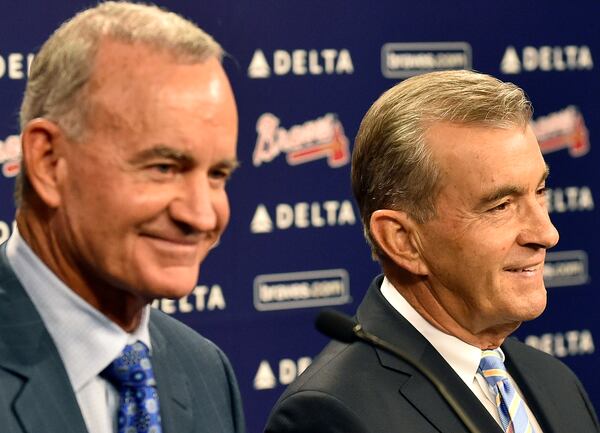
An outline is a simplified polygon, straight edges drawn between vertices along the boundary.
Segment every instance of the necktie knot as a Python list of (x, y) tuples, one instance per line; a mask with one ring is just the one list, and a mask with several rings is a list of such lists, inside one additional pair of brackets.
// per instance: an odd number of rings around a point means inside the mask
[(508, 379), (508, 374), (504, 363), (502, 354), (497, 350), (484, 350), (480, 361), (479, 370), (489, 385), (495, 387), (498, 383)]
[(504, 432), (509, 433), (535, 433), (530, 421), (523, 401), (511, 382), (504, 364), (504, 357), (502, 353), (498, 348), (494, 350), (483, 350), (479, 367), (479, 371), (483, 376), (490, 387), (495, 397), (500, 421)]
[(161, 433), (161, 421), (158, 396), (156, 389), (156, 382), (152, 369), (148, 347), (143, 343), (139, 341), (131, 345), (127, 345), (119, 355), (100, 375), (113, 384), (119, 391), (120, 402), (117, 420), (118, 433)]
[(104, 370), (102, 374), (105, 378), (119, 389), (124, 387), (135, 388), (156, 386), (156, 382), (152, 370), (148, 347), (143, 343), (139, 341), (131, 345), (127, 345), (118, 357)]

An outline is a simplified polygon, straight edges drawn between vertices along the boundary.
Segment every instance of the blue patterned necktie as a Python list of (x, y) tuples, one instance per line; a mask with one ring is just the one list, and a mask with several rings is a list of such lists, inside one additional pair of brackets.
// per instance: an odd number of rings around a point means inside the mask
[(118, 413), (118, 433), (162, 433), (158, 396), (156, 388), (156, 381), (153, 373), (147, 346), (139, 341), (131, 345), (127, 345), (122, 352), (101, 374), (106, 379), (116, 387), (120, 396), (120, 403)]
[(528, 417), (524, 402), (510, 381), (509, 377), (504, 364), (502, 354), (497, 350), (483, 350), (479, 367), (479, 371), (483, 376), (495, 394), (497, 406), (503, 431), (507, 433), (536, 433)]

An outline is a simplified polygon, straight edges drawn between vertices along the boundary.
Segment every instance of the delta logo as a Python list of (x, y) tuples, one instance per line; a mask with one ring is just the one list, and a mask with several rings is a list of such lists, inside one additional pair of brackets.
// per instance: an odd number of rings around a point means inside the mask
[(273, 51), (271, 65), (262, 49), (256, 49), (253, 56), (247, 71), (248, 76), (253, 79), (263, 79), (271, 77), (272, 74), (277, 76), (294, 75), (298, 76), (311, 75), (315, 76), (324, 75), (331, 75), (354, 74), (354, 68), (351, 55), (349, 49), (339, 49), (327, 48), (322, 50), (312, 49), (298, 49), (290, 51), (280, 49)]
[(4, 141), (0, 140), (0, 164), (2, 167), (2, 173), (4, 177), (9, 178), (17, 176), (20, 170), (21, 143), (19, 135), (9, 135)]
[(583, 117), (579, 110), (574, 106), (569, 106), (563, 109), (538, 118), (531, 123), (532, 128), (538, 140), (542, 153), (546, 154), (567, 148), (571, 157), (579, 157), (583, 156), (589, 152), (590, 146), (588, 131)]
[(24, 53), (14, 52), (6, 54), (0, 53), (0, 79), (5, 78), (13, 80), (19, 80), (26, 79), (29, 73), (31, 64), (34, 58), (34, 54), (30, 53)]
[(254, 234), (270, 233), (276, 230), (318, 228), (351, 225), (356, 225), (357, 218), (351, 200), (327, 200), (322, 202), (299, 202), (294, 204), (286, 203), (278, 203), (270, 212), (264, 204), (259, 204), (256, 209), (250, 224), (250, 231)]
[[(296, 379), (312, 362), (312, 357), (304, 356), (297, 359), (284, 358), (276, 362), (271, 363), (266, 359), (261, 360), (253, 381), (254, 389), (258, 391), (272, 389), (280, 385), (288, 385)], [(272, 368), (274, 364), (277, 368)]]
[(349, 141), (344, 132), (344, 128), (335, 114), (329, 113), (314, 120), (308, 121), (302, 124), (293, 126), (288, 129), (280, 126), (280, 119), (272, 113), (265, 113), (260, 116), (256, 125), (257, 139), (253, 155), (253, 166), (258, 167), (264, 163), (270, 162), (282, 153), (286, 153), (286, 160), (288, 164), (294, 166), (321, 159), (326, 159), (329, 167), (336, 168), (346, 165), (350, 159)]
[(592, 52), (589, 46), (585, 45), (550, 46), (549, 45), (536, 47), (532, 46), (525, 46), (519, 51), (513, 46), (508, 46), (505, 50), (500, 65), (501, 72), (505, 74), (519, 74), (523, 72), (532, 72), (539, 71), (543, 72), (586, 71), (592, 70), (594, 66)]

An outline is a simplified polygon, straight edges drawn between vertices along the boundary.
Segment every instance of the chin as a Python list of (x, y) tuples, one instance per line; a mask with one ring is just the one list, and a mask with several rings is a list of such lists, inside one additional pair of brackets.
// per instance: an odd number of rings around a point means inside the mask
[(541, 281), (534, 285), (527, 286), (523, 285), (518, 292), (513, 292), (512, 310), (514, 314), (513, 317), (522, 322), (532, 320), (540, 316), (545, 310), (547, 303), (547, 292), (543, 283)]
[(144, 291), (146, 296), (151, 300), (163, 298), (174, 299), (178, 299), (190, 294), (197, 284), (198, 278), (198, 272), (192, 272), (180, 271), (178, 272), (165, 272), (157, 278), (149, 278), (144, 285), (146, 289)]
[(521, 322), (529, 321), (537, 318), (543, 313), (546, 307), (546, 297), (544, 296), (543, 302), (539, 301), (540, 302), (531, 302), (524, 306), (523, 311), (518, 314), (519, 318)]

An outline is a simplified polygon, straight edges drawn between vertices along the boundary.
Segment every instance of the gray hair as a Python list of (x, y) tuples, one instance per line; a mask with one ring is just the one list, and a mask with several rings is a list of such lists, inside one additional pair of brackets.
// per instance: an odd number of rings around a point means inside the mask
[(375, 259), (385, 256), (372, 237), (370, 230), (370, 217), (377, 209), (388, 209), (403, 210), (417, 222), (422, 223), (435, 216), (436, 210), (435, 205), (439, 184), (439, 170), (426, 143), (425, 137), (429, 127), (436, 122), (448, 122), (458, 124), (499, 128), (507, 128), (517, 125), (525, 127), (532, 117), (532, 106), (523, 90), (511, 83), (505, 83), (491, 76), (466, 70), (435, 72), (412, 77), (398, 84), (387, 91), (371, 106), (362, 121), (355, 142), (352, 161), (352, 184), (354, 195), (359, 207), (365, 235)]
[[(86, 86), (93, 72), (95, 56), (102, 40), (107, 38), (130, 44), (141, 43), (168, 54), (178, 61), (196, 63), (215, 57), (220, 60), (223, 55), (222, 48), (213, 38), (190, 21), (176, 14), (152, 5), (108, 1), (81, 12), (61, 25), (44, 44), (32, 63), (20, 113), (21, 131), (33, 119), (42, 117), (57, 123), (69, 138), (78, 139), (83, 135), (89, 110), (89, 95)], [(15, 201), (19, 206), (25, 192), (31, 188), (25, 173), (25, 167), (21, 163), (21, 170), (15, 185)]]

